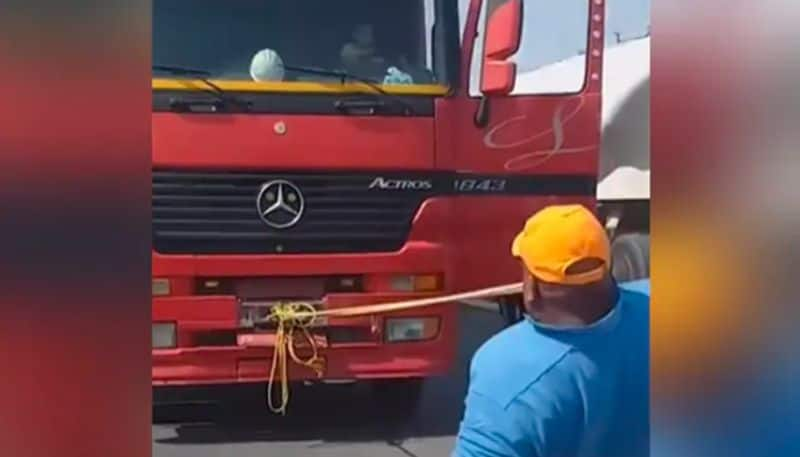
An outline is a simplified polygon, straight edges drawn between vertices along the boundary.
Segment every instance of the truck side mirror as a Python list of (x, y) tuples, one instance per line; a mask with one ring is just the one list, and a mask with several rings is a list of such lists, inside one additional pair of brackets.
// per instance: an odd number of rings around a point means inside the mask
[(507, 60), (516, 53), (520, 45), (523, 7), (522, 0), (507, 0), (493, 11), (488, 19), (484, 44), (482, 70), (481, 91), (485, 96), (494, 95), (508, 95), (514, 90), (517, 68), (516, 63)]

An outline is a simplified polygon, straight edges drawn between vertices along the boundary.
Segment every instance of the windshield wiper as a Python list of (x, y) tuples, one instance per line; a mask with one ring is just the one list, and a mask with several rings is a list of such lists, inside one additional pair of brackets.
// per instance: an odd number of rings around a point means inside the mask
[[(164, 72), (180, 76), (191, 76), (205, 84), (210, 90), (206, 91), (214, 96), (223, 106), (232, 105), (237, 106), (248, 111), (252, 103), (240, 99), (228, 93), (208, 79), (212, 75), (208, 71), (179, 66), (165, 65), (152, 65), (152, 70)], [(199, 102), (195, 101), (175, 100), (171, 105), (176, 108), (186, 109)]]
[[(314, 67), (294, 66), (283, 65), (285, 70), (301, 73), (335, 77), (341, 79), (341, 84), (345, 84), (349, 80), (359, 82), (367, 86), (377, 93), (403, 107), (403, 115), (409, 115), (414, 112), (414, 106), (402, 98), (388, 92), (384, 90), (378, 82), (349, 72), (344, 71), (323, 69)], [(336, 108), (341, 110), (358, 109), (366, 109), (370, 111), (370, 115), (377, 108), (385, 107), (385, 103), (381, 100), (337, 100), (335, 104)]]

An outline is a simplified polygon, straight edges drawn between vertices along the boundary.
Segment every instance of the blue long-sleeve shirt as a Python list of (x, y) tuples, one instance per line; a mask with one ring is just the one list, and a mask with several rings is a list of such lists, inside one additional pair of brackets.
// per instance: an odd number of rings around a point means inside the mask
[(572, 328), (549, 327), (526, 319), (495, 335), (478, 350), (472, 360), (466, 407), (453, 455), (457, 457), (645, 457), (649, 451), (649, 280), (620, 285), (620, 297), (613, 310), (601, 320), (588, 327)]

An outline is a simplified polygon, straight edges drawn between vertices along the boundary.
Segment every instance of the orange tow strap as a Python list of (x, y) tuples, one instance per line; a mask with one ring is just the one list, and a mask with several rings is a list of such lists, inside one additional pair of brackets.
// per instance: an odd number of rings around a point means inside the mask
[[(288, 368), (288, 360), (290, 359), (299, 365), (312, 369), (320, 378), (323, 374), (323, 364), (316, 343), (309, 329), (319, 317), (346, 317), (370, 315), (424, 307), (444, 303), (517, 294), (522, 290), (522, 282), (450, 295), (378, 304), (319, 310), (309, 303), (300, 301), (283, 303), (272, 308), (268, 319), (277, 325), (272, 362), (267, 389), (267, 403), (272, 412), (284, 415), (290, 399)], [(298, 357), (296, 349), (297, 334), (311, 347), (311, 354), (306, 360)], [(274, 385), (277, 373), (280, 378), (280, 398), (277, 402), (273, 399)]]

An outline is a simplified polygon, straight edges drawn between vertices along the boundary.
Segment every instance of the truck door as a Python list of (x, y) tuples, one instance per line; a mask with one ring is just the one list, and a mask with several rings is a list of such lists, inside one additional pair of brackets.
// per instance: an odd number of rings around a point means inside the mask
[(547, 204), (577, 202), (593, 207), (597, 174), (600, 137), (600, 96), (604, 30), (604, 0), (462, 0), (463, 33), (461, 82), (456, 96), (439, 105), (437, 132), (437, 160), (440, 167), (456, 171), (455, 191), (460, 196), (453, 201), (452, 254), (456, 289), (495, 285), (519, 279), (519, 267), (508, 254), (511, 240), (529, 215)]

